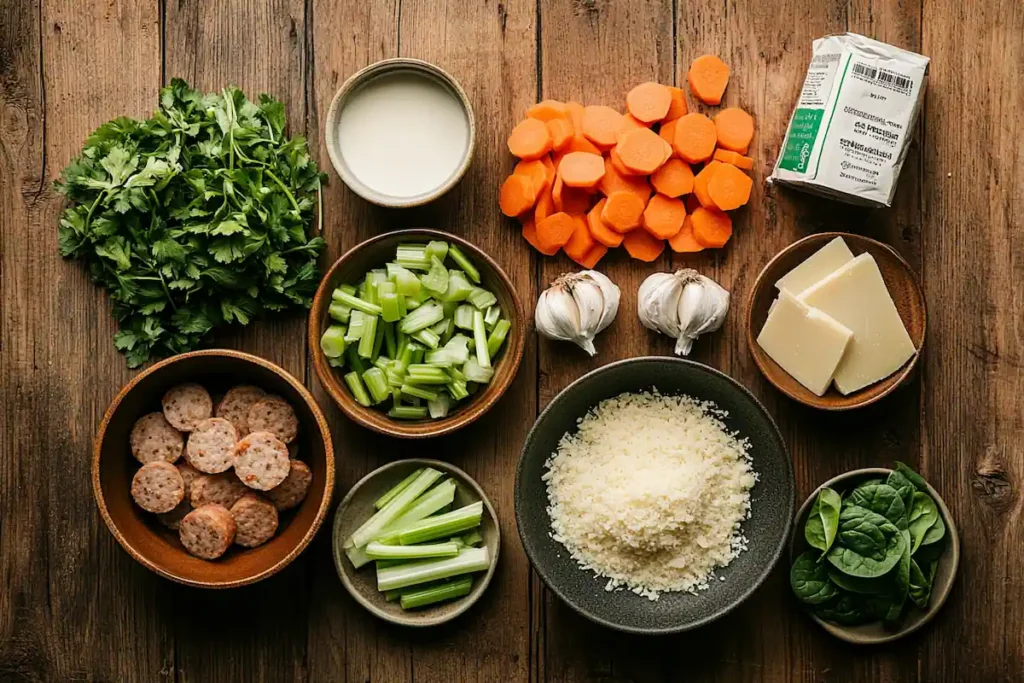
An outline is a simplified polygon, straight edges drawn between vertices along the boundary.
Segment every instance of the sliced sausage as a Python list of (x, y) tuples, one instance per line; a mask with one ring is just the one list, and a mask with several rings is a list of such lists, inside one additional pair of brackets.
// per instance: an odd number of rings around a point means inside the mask
[(266, 491), (266, 495), (279, 511), (284, 511), (296, 507), (303, 501), (307, 494), (312, 480), (312, 474), (308, 465), (301, 461), (291, 460), (289, 474), (283, 482), (272, 489)]
[(287, 446), (270, 432), (252, 432), (237, 443), (234, 464), (236, 475), (246, 486), (262, 491), (269, 490), (280, 484), (287, 478), (290, 468)]
[(270, 395), (254, 403), (247, 414), (247, 427), (252, 432), (263, 431), (270, 432), (286, 444), (291, 442), (296, 438), (298, 427), (298, 420), (294, 411), (290, 405), (279, 396)]
[(239, 385), (229, 390), (217, 405), (215, 415), (226, 419), (232, 422), (241, 436), (247, 435), (250, 431), (247, 420), (247, 416), (252, 405), (265, 397), (267, 393), (258, 387), (250, 385)]
[(198, 508), (187, 514), (181, 521), (179, 529), (179, 537), (182, 544), (189, 553), (200, 558), (211, 560), (220, 557), (233, 542), (236, 534), (236, 524), (229, 510), (221, 505), (209, 504)]
[(278, 525), (278, 512), (274, 505), (262, 496), (254, 493), (247, 493), (231, 507), (230, 511), (235, 520), (237, 529), (234, 542), (239, 545), (250, 548), (256, 547), (268, 541), (276, 532)]
[(186, 447), (186, 458), (193, 467), (204, 473), (220, 473), (229, 469), (233, 466), (234, 449), (239, 437), (237, 428), (229, 420), (219, 417), (213, 417), (200, 421), (189, 435)]
[(229, 509), (244, 494), (249, 491), (233, 472), (229, 472), (219, 474), (201, 474), (193, 481), (190, 494), (191, 504), (195, 509), (208, 504), (219, 504)]
[(208, 392), (201, 385), (194, 383), (186, 383), (174, 387), (164, 394), (162, 401), (163, 414), (172, 426), (181, 431), (190, 432), (202, 421), (212, 416), (212, 400)]
[(165, 513), (171, 511), (184, 499), (184, 482), (177, 468), (172, 464), (160, 461), (145, 464), (137, 471), (132, 480), (131, 493), (134, 500), (142, 509), (155, 513)]
[(165, 513), (161, 513), (157, 515), (160, 522), (169, 529), (178, 530), (183, 517), (192, 511), (193, 507), (191, 503), (191, 490), (193, 481), (202, 474), (186, 462), (179, 462), (175, 465), (183, 479), (184, 487), (184, 494), (183, 499), (172, 511)]
[(159, 461), (174, 463), (181, 455), (184, 442), (182, 434), (170, 424), (162, 413), (154, 412), (143, 416), (133, 426), (130, 437), (130, 446), (133, 456), (142, 464)]

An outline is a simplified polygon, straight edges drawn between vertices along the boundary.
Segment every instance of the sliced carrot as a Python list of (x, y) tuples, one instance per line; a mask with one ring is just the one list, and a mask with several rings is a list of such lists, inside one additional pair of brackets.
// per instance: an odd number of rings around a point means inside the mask
[(620, 172), (613, 161), (614, 149), (612, 155), (605, 159), (605, 173), (598, 186), (600, 192), (607, 196), (619, 191), (628, 191), (637, 195), (645, 205), (651, 194), (651, 189), (645, 177), (634, 175), (625, 175)]
[(693, 253), (702, 251), (705, 247), (694, 238), (692, 217), (688, 214), (683, 222), (682, 229), (675, 235), (667, 240), (670, 248), (677, 253)]
[(512, 131), (507, 142), (510, 152), (521, 159), (531, 160), (540, 158), (551, 149), (551, 138), (545, 123), (537, 119), (527, 118), (520, 122)]
[(609, 152), (607, 157), (620, 175), (627, 176), (645, 175), (636, 172), (626, 167), (622, 161), (616, 149), (617, 148), (612, 148)]
[(650, 200), (644, 211), (642, 221), (643, 228), (659, 239), (669, 239), (681, 230), (686, 213), (683, 201), (660, 194), (655, 194)]
[(582, 216), (572, 216), (574, 226), (573, 231), (569, 239), (563, 247), (563, 251), (573, 260), (579, 263), (596, 243), (591, 235), (586, 218)]
[(573, 137), (573, 130), (571, 121), (566, 118), (554, 118), (546, 122), (551, 139), (552, 149), (556, 151), (563, 151), (570, 143)]
[(536, 222), (531, 219), (527, 219), (522, 226), (522, 235), (532, 247), (544, 255), (551, 256), (557, 253), (559, 246), (552, 249), (546, 249), (540, 245), (537, 237)]
[(601, 155), (601, 150), (586, 138), (578, 134), (574, 136), (565, 150), (565, 153), (578, 152), (584, 152)]
[(574, 188), (566, 186), (562, 192), (562, 198), (563, 210), (568, 213), (575, 215), (585, 215), (591, 207), (592, 201), (592, 197), (586, 188)]
[(549, 190), (552, 186), (556, 175), (556, 170), (551, 158), (550, 155), (544, 155), (540, 160), (545, 168), (547, 184)]
[(690, 193), (693, 189), (694, 175), (690, 166), (679, 158), (671, 158), (656, 171), (651, 176), (650, 180), (656, 191), (669, 197), (677, 197)]
[(608, 196), (601, 213), (601, 217), (605, 224), (617, 232), (625, 233), (639, 227), (646, 202), (640, 199), (635, 193), (627, 191), (618, 191)]
[(600, 149), (605, 150), (615, 146), (617, 134), (624, 124), (622, 115), (610, 107), (602, 105), (592, 105), (585, 107), (582, 118), (583, 135)]
[(718, 210), (699, 207), (693, 213), (691, 218), (695, 240), (703, 246), (713, 248), (720, 248), (727, 243), (732, 233), (732, 225), (731, 220), (727, 214)]
[(673, 146), (676, 154), (685, 161), (692, 164), (706, 161), (712, 157), (717, 140), (715, 124), (703, 114), (697, 113), (689, 113), (676, 120), (675, 135)]
[(676, 121), (672, 120), (661, 124), (659, 131), (659, 136), (667, 142), (668, 144), (673, 145), (673, 153), (675, 153), (674, 146), (676, 126)]
[(733, 107), (721, 110), (714, 118), (718, 146), (733, 151), (747, 150), (754, 134), (754, 120), (749, 114), (741, 109)]
[(704, 55), (695, 59), (691, 64), (688, 74), (688, 83), (695, 97), (707, 104), (716, 105), (720, 104), (729, 79), (730, 72), (728, 66), (718, 57), (714, 55)]
[(546, 122), (560, 118), (568, 118), (569, 114), (567, 106), (562, 102), (554, 100), (545, 100), (531, 106), (526, 113), (527, 117)]
[(624, 166), (635, 173), (645, 175), (655, 172), (671, 155), (672, 151), (671, 146), (656, 134), (648, 129), (642, 128), (624, 133), (615, 148), (616, 153)]
[(581, 137), (583, 136), (583, 114), (585, 109), (583, 105), (574, 101), (570, 101), (565, 104), (574, 129), (574, 135)]
[(558, 168), (558, 173), (566, 186), (584, 188), (592, 187), (600, 181), (606, 171), (603, 156), (582, 152), (570, 152), (563, 157)]
[(522, 175), (531, 178), (538, 193), (549, 187), (549, 183), (546, 169), (542, 160), (548, 157), (542, 157), (541, 159), (529, 161), (519, 161), (516, 165), (513, 171), (513, 175)]
[(665, 242), (652, 236), (645, 230), (635, 230), (624, 236), (623, 245), (628, 253), (634, 258), (642, 261), (649, 262), (656, 260), (663, 252), (665, 248)]
[(603, 221), (601, 217), (601, 213), (607, 200), (602, 198), (591, 210), (587, 215), (588, 227), (594, 240), (602, 244), (607, 247), (618, 247), (621, 243), (623, 239), (623, 235), (609, 228)]
[[(688, 214), (692, 214), (698, 207), (702, 206), (699, 200), (694, 193), (686, 196), (685, 201), (686, 209)], [(538, 203), (538, 207), (541, 200), (539, 198)]]
[(739, 208), (748, 202), (752, 186), (752, 179), (741, 170), (730, 164), (719, 164), (710, 179), (707, 186), (707, 192), (713, 203), (722, 211), (727, 211)]
[(577, 261), (580, 265), (588, 269), (593, 269), (597, 264), (608, 252), (608, 247), (601, 244), (595, 244), (582, 260)]
[(754, 162), (752, 158), (731, 150), (719, 148), (714, 151), (713, 159), (725, 163), (729, 164), (745, 170), (749, 170), (753, 168)]
[(542, 251), (556, 250), (564, 245), (570, 238), (575, 227), (575, 222), (569, 214), (562, 212), (558, 212), (536, 223), (537, 243)]
[(499, 205), (503, 214), (510, 217), (518, 216), (533, 207), (537, 197), (537, 189), (529, 176), (513, 174), (509, 176), (500, 188), (499, 199)]
[(621, 130), (623, 132), (627, 130), (639, 128), (650, 128), (651, 123), (644, 122), (636, 118), (631, 113), (627, 113), (622, 115), (623, 121), (623, 126)]
[(718, 209), (708, 192), (708, 185), (716, 170), (723, 165), (721, 162), (711, 161), (694, 177), (693, 189), (693, 193), (699, 201), (701, 206), (707, 208)]
[(538, 223), (556, 212), (551, 189), (549, 188), (539, 193), (534, 212), (534, 220)]
[(672, 103), (672, 94), (666, 86), (653, 82), (646, 82), (634, 87), (626, 96), (627, 109), (632, 117), (647, 124), (662, 120), (667, 114)]
[(671, 103), (668, 111), (663, 119), (664, 123), (673, 121), (688, 113), (688, 109), (684, 91), (679, 88), (671, 86), (665, 86), (669, 89), (671, 97)]
[(564, 185), (564, 181), (556, 170), (556, 177), (552, 187), (552, 196), (554, 207), (557, 213), (564, 211), (563, 199)]

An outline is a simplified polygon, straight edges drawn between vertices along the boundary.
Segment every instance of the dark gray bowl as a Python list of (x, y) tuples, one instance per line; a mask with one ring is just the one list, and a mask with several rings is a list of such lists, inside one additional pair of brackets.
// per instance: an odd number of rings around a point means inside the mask
[[(663, 357), (646, 357), (620, 361), (590, 372), (560, 392), (539, 417), (528, 435), (518, 466), (515, 493), (515, 508), (518, 530), (529, 559), (547, 586), (573, 609), (593, 621), (618, 630), (644, 634), (667, 634), (700, 627), (731, 611), (753, 593), (777, 563), (788, 540), (794, 507), (794, 476), (789, 453), (773, 419), (748, 390), (725, 374), (693, 361)], [(605, 592), (606, 580), (578, 567), (564, 546), (551, 539), (547, 489), (541, 478), (546, 469), (544, 464), (565, 432), (576, 429), (576, 421), (600, 401), (622, 393), (645, 390), (655, 386), (663, 393), (686, 394), (701, 400), (711, 400), (730, 415), (723, 419), (728, 428), (750, 439), (753, 468), (760, 478), (751, 492), (751, 516), (742, 526), (750, 547), (717, 574), (726, 580), (713, 582), (708, 589), (697, 594), (665, 593), (655, 602), (626, 590)]]

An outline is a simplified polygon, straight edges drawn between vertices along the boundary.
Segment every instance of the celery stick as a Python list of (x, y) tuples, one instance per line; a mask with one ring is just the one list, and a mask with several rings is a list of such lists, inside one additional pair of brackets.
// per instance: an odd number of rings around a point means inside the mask
[(390, 397), (390, 390), (386, 381), (384, 372), (376, 367), (372, 367), (363, 374), (362, 378), (375, 404), (383, 402)]
[(357, 371), (353, 371), (345, 375), (343, 379), (352, 393), (355, 400), (361, 405), (369, 408), (372, 404), (372, 400)]
[(469, 396), (468, 389), (466, 383), (461, 381), (453, 381), (446, 384), (446, 388), (453, 399), (457, 401), (463, 400)]
[(365, 548), (349, 547), (351, 548), (345, 548), (345, 554), (356, 570), (373, 561), (365, 554)]
[(344, 356), (339, 358), (327, 358), (327, 361), (330, 366), (336, 368), (343, 368), (345, 365), (345, 360)]
[(360, 310), (353, 310), (350, 314), (349, 324), (344, 338), (346, 342), (356, 342), (360, 340), (363, 334), (365, 327), (365, 322), (368, 316)]
[(480, 530), (473, 530), (460, 537), (461, 541), (467, 546), (473, 547), (481, 545), (483, 542), (483, 538), (479, 531)]
[(499, 306), (495, 305), (490, 307), (489, 307), (485, 313), (485, 324), (488, 329), (493, 329), (501, 317), (501, 310)]
[(469, 259), (456, 245), (452, 244), (449, 248), (448, 254), (457, 265), (465, 271), (466, 275), (475, 283), (479, 284), (481, 280), (479, 272)]
[(370, 302), (366, 301), (348, 293), (335, 291), (332, 296), (333, 300), (347, 305), (356, 310), (362, 311), (367, 314), (375, 316), (381, 313), (380, 307)]
[(371, 355), (370, 357), (373, 362), (379, 357), (381, 349), (383, 345), (384, 337), (384, 328), (390, 324), (377, 319), (374, 339), (372, 345)]
[(428, 243), (425, 249), (425, 252), (428, 257), (436, 257), (439, 261), (443, 262), (448, 254), (449, 246), (447, 242), (437, 240), (433, 240)]
[(397, 348), (396, 355), (393, 357), (396, 359), (400, 358), (404, 354), (409, 340), (408, 335), (398, 330), (396, 325), (396, 334)]
[(438, 334), (427, 328), (414, 333), (412, 337), (426, 346), (431, 349), (436, 349), (440, 344), (440, 338)]
[(467, 330), (473, 330), (473, 314), (474, 310), (473, 306), (466, 304), (459, 305), (454, 314), (454, 323), (456, 327)]
[(466, 596), (471, 592), (473, 580), (468, 575), (453, 581), (425, 587), (421, 590), (399, 594), (400, 604), (403, 610), (410, 610)]
[(409, 308), (407, 306), (407, 297), (401, 294), (397, 294), (397, 300), (398, 308), (400, 317), (405, 317), (408, 313)]
[(460, 548), (457, 544), (448, 542), (444, 543), (403, 546), (395, 545), (387, 545), (377, 542), (370, 542), (365, 550), (367, 556), (372, 560), (405, 559), (416, 559), (446, 557), (455, 557), (458, 553)]
[(484, 368), (479, 364), (475, 358), (471, 357), (463, 366), (462, 371), (469, 382), (475, 382), (481, 384), (486, 384), (490, 382), (494, 372), (492, 368)]
[(382, 312), (381, 316), (383, 320), (390, 323), (395, 322), (401, 319), (399, 301), (399, 295), (392, 293), (381, 293), (379, 296), (379, 303)]
[(385, 591), (384, 594), (385, 600), (388, 602), (393, 602), (400, 599), (401, 594), (399, 590), (392, 590), (390, 591)]
[(438, 298), (444, 302), (452, 302), (465, 301), (472, 290), (473, 286), (462, 271), (454, 270), (449, 270), (449, 286), (445, 293)]
[(487, 309), (493, 306), (497, 303), (497, 299), (495, 295), (486, 289), (474, 287), (469, 294), (467, 299), (472, 305), (478, 309), (483, 310)]
[(417, 397), (429, 401), (437, 398), (438, 392), (408, 384), (404, 384), (400, 387), (400, 391), (405, 395)]
[(407, 334), (412, 334), (420, 330), (425, 329), (443, 319), (443, 310), (441, 305), (437, 303), (429, 303), (422, 306), (408, 314), (399, 324), (399, 330)]
[(437, 560), (424, 560), (377, 570), (377, 584), (379, 592), (397, 589), (470, 573), (484, 571), (489, 568), (491, 560), (490, 555), (486, 548), (468, 548), (463, 550), (455, 557)]
[(386, 414), (390, 417), (398, 419), (423, 419), (428, 417), (428, 411), (426, 407), (412, 406), (395, 406)]
[(396, 264), (395, 276), (396, 292), (406, 296), (414, 296), (419, 294), (422, 284), (416, 274), (409, 270)]
[(407, 343), (397, 359), (399, 364), (397, 369), (404, 373), (408, 368), (411, 363), (415, 349), (411, 344)]
[(386, 354), (389, 359), (394, 359), (397, 355), (397, 343), (396, 341), (394, 325), (388, 322), (383, 325), (384, 333), (384, 343)]
[(346, 547), (361, 547), (376, 539), (379, 534), (385, 527), (406, 510), (438, 479), (442, 476), (440, 471), (428, 467), (423, 470), (417, 478), (354, 532), (350, 538), (344, 543)]
[(431, 326), (429, 329), (434, 333), (439, 336), (446, 334), (453, 323), (450, 317), (446, 316), (445, 318)]
[[(482, 310), (475, 310), (473, 316), (473, 328), (476, 354), (478, 363), (484, 368), (491, 368), (490, 355), (488, 349), (488, 339)], [(362, 341), (359, 346), (362, 347)]]
[(451, 349), (439, 349), (427, 351), (424, 357), (424, 363), (430, 365), (446, 369), (450, 368), (459, 361), (457, 359), (458, 353)]
[(361, 375), (367, 369), (365, 364), (359, 356), (357, 352), (357, 346), (354, 344), (350, 344), (346, 350), (346, 359), (349, 366), (355, 371)]
[(372, 363), (373, 367), (379, 368), (381, 370), (386, 373), (390, 363), (389, 359), (384, 356), (378, 356), (378, 358), (374, 359)]
[(447, 291), (449, 276), (448, 271), (437, 257), (430, 257), (430, 268), (427, 274), (420, 277), (424, 288), (436, 294), (442, 294)]
[(413, 505), (390, 523), (375, 540), (387, 544), (397, 545), (399, 532), (414, 523), (418, 522), (442, 510), (453, 502), (457, 486), (454, 480), (447, 479), (425, 493), (416, 500)]
[(450, 317), (447, 321), (447, 328), (441, 335), (440, 340), (440, 344), (446, 344), (452, 338), (455, 333), (455, 329), (453, 321)]
[(378, 285), (388, 280), (387, 279), (385, 270), (372, 270), (366, 275), (365, 282), (365, 299), (369, 304), (379, 305)]
[(449, 378), (443, 369), (433, 366), (421, 364), (411, 364), (406, 371), (409, 383), (416, 384), (448, 384)]
[(350, 314), (352, 309), (350, 307), (340, 303), (332, 302), (329, 307), (328, 311), (331, 318), (338, 322), (345, 323), (349, 321)]
[(402, 564), (406, 564), (410, 562), (410, 560), (394, 559), (385, 559), (383, 560), (374, 560), (376, 570), (377, 569), (381, 569), (399, 565)]
[(358, 345), (358, 355), (362, 358), (368, 359), (372, 357), (373, 348), (375, 343), (378, 318), (375, 316), (366, 316), (364, 319), (364, 329)]
[(320, 341), (320, 347), (326, 357), (333, 358), (338, 358), (343, 356), (346, 346), (344, 338), (345, 334), (345, 330), (342, 326), (336, 325), (331, 325), (323, 334)]
[(509, 320), (501, 319), (494, 327), (487, 341), (488, 352), (491, 357), (495, 356), (500, 349), (505, 340), (511, 325)]
[(420, 364), (422, 361), (426, 350), (424, 346), (418, 342), (415, 341), (411, 343), (415, 345), (411, 347), (413, 349), (412, 356), (411, 364)]
[(397, 391), (405, 382), (405, 372), (395, 368), (391, 363), (395, 361), (390, 361), (388, 369), (385, 369), (385, 376), (389, 386), (392, 388), (392, 391)]
[(378, 510), (381, 509), (403, 491), (423, 472), (423, 468), (419, 468), (411, 472), (408, 476), (376, 500), (373, 507)]
[(403, 545), (410, 545), (447, 537), (479, 526), (482, 517), (483, 503), (479, 501), (445, 514), (427, 518), (410, 525), (400, 531), (398, 541)]
[(438, 393), (434, 399), (428, 399), (428, 411), (431, 418), (436, 419), (446, 417), (450, 409), (451, 403), (449, 395), (445, 393)]

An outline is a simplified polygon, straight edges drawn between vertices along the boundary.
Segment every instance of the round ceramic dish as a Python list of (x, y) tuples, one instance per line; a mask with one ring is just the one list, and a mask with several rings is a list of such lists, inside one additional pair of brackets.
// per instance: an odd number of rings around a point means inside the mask
[[(880, 622), (855, 626), (844, 626), (823, 620), (808, 609), (807, 614), (821, 627), (837, 638), (855, 644), (879, 644), (893, 641), (915, 632), (934, 618), (948, 597), (955, 579), (960, 559), (960, 543), (958, 533), (949, 510), (939, 493), (929, 483), (927, 492), (935, 502), (946, 526), (947, 538), (933, 581), (931, 597), (926, 610), (912, 608), (896, 631), (888, 630)], [(812, 493), (798, 511), (789, 546), (790, 566), (797, 556), (808, 548), (803, 532), (807, 516), (820, 490), (828, 487), (840, 492), (854, 488), (861, 481), (875, 477), (887, 477), (893, 470), (882, 468), (866, 468), (848, 472), (825, 482)]]
[[(339, 506), (334, 517), (332, 546), (336, 570), (345, 588), (360, 604), (376, 616), (395, 624), (418, 627), (434, 626), (454, 619), (472, 606), (486, 590), (496, 569), (500, 548), (500, 531), (493, 506), (481, 487), (461, 469), (441, 461), (426, 459), (408, 459), (390, 463), (368, 474), (351, 489)], [(441, 471), (456, 482), (455, 508), (483, 500), (484, 513), (479, 531), (492, 559), (490, 567), (485, 573), (475, 575), (471, 592), (463, 598), (409, 611), (403, 610), (397, 602), (387, 602), (377, 589), (374, 569), (370, 565), (356, 571), (346, 557), (343, 547), (344, 540), (375, 512), (374, 503), (382, 495), (415, 470), (425, 466)]]
[[(102, 518), (119, 543), (137, 561), (162, 576), (187, 585), (209, 588), (226, 588), (247, 585), (275, 574), (297, 557), (315, 535), (327, 513), (334, 484), (334, 457), (329, 428), (313, 397), (298, 380), (277, 365), (256, 356), (232, 350), (219, 349), (190, 352), (166, 359), (141, 372), (119, 392), (108, 408), (94, 441), (92, 461), (92, 481), (95, 498)], [(254, 549), (232, 546), (223, 557), (211, 562), (192, 556), (181, 547), (177, 533), (164, 527), (155, 517), (135, 506), (130, 493), (131, 481), (138, 464), (130, 453), (129, 436), (136, 419), (159, 408), (161, 396), (170, 388), (184, 382), (199, 382), (213, 394), (222, 393), (236, 384), (251, 384), (284, 398), (293, 408), (300, 422), (297, 443), (298, 457), (308, 464), (314, 476), (307, 497), (297, 509), (282, 513), (278, 532), (266, 543)]]
[[(314, 298), (309, 320), (309, 341), (315, 369), (321, 383), (335, 402), (346, 415), (361, 425), (383, 434), (406, 438), (420, 438), (436, 436), (453, 432), (476, 420), (494, 405), (515, 378), (525, 347), (527, 324), (521, 302), (509, 278), (497, 263), (477, 247), (452, 234), (428, 229), (411, 229), (384, 234), (361, 243), (339, 258), (324, 277)], [(342, 284), (356, 282), (367, 272), (394, 258), (396, 246), (404, 242), (424, 242), (431, 240), (443, 240), (458, 245), (479, 270), (483, 286), (495, 294), (505, 316), (512, 325), (495, 367), (495, 373), (490, 383), (482, 387), (476, 394), (455, 406), (446, 418), (411, 421), (391, 419), (384, 411), (362, 406), (355, 401), (343, 381), (343, 374), (330, 366), (320, 347), (320, 338), (324, 329), (330, 325), (329, 308), (333, 290)]]
[[(768, 263), (755, 281), (748, 304), (747, 337), (749, 348), (759, 369), (768, 381), (788, 397), (810, 407), (834, 411), (847, 410), (872, 404), (893, 391), (909, 378), (920, 356), (925, 339), (927, 317), (924, 295), (919, 279), (908, 264), (894, 249), (880, 242), (855, 234), (830, 232), (811, 235), (792, 244), (783, 250)], [(820, 397), (804, 387), (784, 370), (758, 345), (756, 340), (767, 318), (769, 310), (778, 293), (774, 284), (783, 276), (836, 237), (842, 237), (855, 256), (867, 252), (875, 258), (886, 285), (917, 352), (900, 369), (881, 381), (845, 396), (832, 387)]]
[[(327, 151), (333, 167), (348, 187), (364, 199), (380, 206), (395, 208), (420, 206), (441, 197), (460, 181), (468, 168), (474, 154), (476, 131), (474, 113), (467, 94), (455, 78), (439, 67), (428, 62), (409, 58), (393, 58), (374, 63), (360, 70), (347, 79), (332, 100), (325, 123), (325, 135)], [(451, 93), (463, 108), (468, 124), (469, 139), (461, 164), (442, 184), (429, 191), (412, 196), (394, 196), (374, 190), (356, 176), (342, 155), (339, 143), (338, 133), (342, 110), (347, 101), (362, 88), (378, 77), (403, 71), (417, 74), (433, 80)]]
[[(517, 469), (515, 505), (518, 530), (529, 559), (548, 587), (574, 610), (596, 622), (621, 631), (646, 634), (664, 634), (689, 630), (706, 624), (734, 609), (755, 591), (777, 563), (788, 539), (794, 504), (794, 485), (792, 465), (787, 448), (772, 418), (748, 390), (725, 374), (692, 361), (659, 356), (619, 361), (590, 372), (559, 393), (539, 417), (528, 435)], [(750, 453), (759, 480), (751, 492), (751, 517), (743, 523), (743, 533), (749, 541), (748, 548), (717, 574), (725, 580), (714, 580), (708, 589), (697, 594), (663, 593), (656, 602), (626, 590), (605, 591), (607, 580), (579, 567), (564, 546), (551, 538), (547, 489), (542, 477), (547, 470), (545, 463), (564, 434), (575, 429), (578, 420), (600, 401), (622, 393), (646, 390), (654, 386), (665, 394), (686, 394), (701, 400), (710, 400), (729, 413), (724, 424), (752, 442)]]

